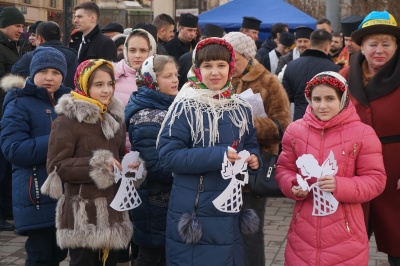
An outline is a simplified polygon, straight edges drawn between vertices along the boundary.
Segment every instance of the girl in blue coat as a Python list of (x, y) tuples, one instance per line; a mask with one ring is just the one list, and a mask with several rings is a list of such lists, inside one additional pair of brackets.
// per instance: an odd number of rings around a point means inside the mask
[(1, 148), (6, 159), (12, 163), (13, 172), (12, 177), (13, 214), (17, 233), (23, 234), (28, 236), (25, 246), (26, 252), (26, 265), (58, 265), (66, 256), (66, 252), (60, 250), (56, 244), (55, 213), (56, 201), (41, 193), (40, 189), (47, 177), (46, 164), (49, 136), (52, 122), (57, 116), (54, 110), (54, 106), (62, 95), (69, 93), (70, 89), (62, 86), (61, 84), (67, 73), (67, 67), (64, 55), (56, 49), (48, 47), (38, 47), (35, 51), (30, 66), (30, 76), (26, 81), (22, 78), (17, 76), (7, 76), (2, 81), (1, 87), (7, 90), (3, 106), (3, 117), (1, 121)]
[[(259, 146), (256, 140), (256, 134), (250, 105), (234, 94), (231, 79), (234, 63), (234, 53), (231, 45), (221, 38), (208, 38), (198, 43), (193, 54), (193, 65), (188, 74), (188, 81), (176, 97), (168, 112), (161, 128), (159, 140), (159, 155), (166, 171), (171, 171), (174, 177), (168, 206), (166, 238), (166, 255), (167, 265), (244, 265), (244, 261), (241, 230), (251, 233), (257, 230), (258, 221), (254, 211), (239, 212), (241, 204), (240, 197), (233, 197), (226, 201), (224, 206), (232, 211), (220, 211), (212, 202), (228, 191), (233, 180), (224, 179), (221, 172), (225, 153), (230, 163), (240, 158), (237, 152), (247, 150), (251, 155), (246, 159), (251, 173), (255, 173), (259, 166)], [(240, 186), (232, 190), (233, 194), (239, 195)], [(229, 145), (235, 149), (228, 149)]]
[(147, 58), (138, 70), (136, 76), (136, 80), (138, 87), (138, 92), (133, 93), (126, 108), (125, 117), (129, 126), (129, 134), (132, 150), (139, 152), (142, 159), (144, 160), (147, 173), (146, 179), (138, 191), (139, 195), (142, 200), (142, 204), (131, 211), (134, 223), (134, 233), (133, 237), (134, 243), (139, 246), (139, 253), (135, 265), (139, 266), (148, 265), (165, 265), (165, 233), (168, 201), (172, 183), (172, 173), (165, 170), (159, 159), (158, 151), (156, 149), (156, 142), (159, 130), (169, 107), (172, 103), (178, 91), (178, 74), (177, 65), (173, 57), (162, 55), (157, 55)]

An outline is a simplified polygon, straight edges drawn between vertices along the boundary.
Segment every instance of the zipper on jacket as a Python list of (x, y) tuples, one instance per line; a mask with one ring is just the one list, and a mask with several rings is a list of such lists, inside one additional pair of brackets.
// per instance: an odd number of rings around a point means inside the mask
[(40, 200), (40, 192), (38, 179), (36, 169), (37, 171), (36, 166), (33, 166), (33, 180), (35, 191), (35, 204), (37, 209), (39, 209), (40, 205), (39, 206)]
[(345, 223), (346, 229), (348, 233), (351, 233), (350, 226), (349, 228), (349, 223), (347, 217), (345, 217)]
[(45, 111), (47, 114), (50, 120), (50, 123), (54, 122), (53, 121), (52, 117), (52, 113), (50, 109), (47, 108)]
[(203, 178), (203, 176), (200, 176), (200, 181), (198, 186), (196, 198), (195, 197), (194, 209), (195, 213), (197, 213), (198, 205), (199, 201), (200, 193), (204, 191)]
[(324, 132), (325, 128), (322, 128), (321, 135), (321, 139), (325, 138), (324, 137)]
[(355, 158), (357, 154), (357, 143), (354, 143), (353, 146), (353, 154)]

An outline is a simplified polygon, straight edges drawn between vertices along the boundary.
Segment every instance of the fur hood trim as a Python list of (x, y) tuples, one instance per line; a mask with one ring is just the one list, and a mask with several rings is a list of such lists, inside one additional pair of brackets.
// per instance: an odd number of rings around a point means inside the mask
[(252, 59), (253, 71), (250, 71), (243, 76), (242, 79), (244, 82), (248, 82), (253, 81), (259, 78), (260, 76), (264, 74), (265, 69), (256, 59)]
[(13, 88), (21, 88), (21, 89), (25, 87), (26, 79), (23, 77), (18, 75), (10, 74), (3, 77), (0, 82), (0, 86), (6, 93), (9, 89), (10, 90)]
[(91, 168), (89, 175), (95, 183), (99, 189), (105, 189), (111, 186), (115, 183), (114, 177), (114, 173), (109, 167), (109, 163), (114, 157), (111, 151), (105, 150), (97, 150), (93, 152), (93, 156), (91, 159), (89, 164)]
[(82, 100), (74, 99), (71, 94), (66, 94), (61, 97), (58, 102), (55, 108), (57, 114), (62, 114), (66, 115), (70, 119), (76, 118), (80, 122), (92, 124), (96, 123), (101, 120), (101, 123), (102, 130), (106, 138), (109, 139), (113, 138), (116, 132), (120, 129), (120, 125), (124, 120), (124, 106), (122, 102), (113, 96), (111, 102), (108, 106), (108, 112), (104, 114), (102, 120), (101, 117), (99, 107), (91, 103)]
[(57, 200), (61, 198), (63, 194), (63, 189), (62, 182), (60, 177), (56, 171), (58, 167), (55, 167), (54, 171), (49, 174), (49, 175), (44, 183), (41, 188), (41, 193), (42, 193), (51, 197), (52, 198)]
[[(127, 247), (131, 239), (133, 231), (133, 227), (129, 218), (129, 214), (125, 211), (121, 213), (123, 219), (120, 223), (109, 224), (106, 222), (108, 219), (108, 204), (106, 198), (99, 198), (95, 199), (95, 204), (97, 216), (97, 225), (94, 225), (88, 222), (89, 220), (88, 215), (85, 209), (88, 201), (79, 196), (77, 196), (71, 200), (75, 221), (73, 229), (59, 229), (60, 221), (56, 220), (57, 232), (57, 245), (63, 249), (66, 248), (82, 248), (101, 249), (105, 248), (114, 249), (123, 249)], [(64, 200), (60, 199), (57, 206), (56, 215), (57, 219), (60, 219)]]

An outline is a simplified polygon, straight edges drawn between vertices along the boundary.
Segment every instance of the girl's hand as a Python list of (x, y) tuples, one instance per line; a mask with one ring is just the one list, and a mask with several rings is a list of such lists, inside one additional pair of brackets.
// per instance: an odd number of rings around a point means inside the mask
[(397, 182), (397, 188), (395, 189), (400, 190), (400, 177)]
[(318, 178), (318, 183), (317, 183), (321, 190), (325, 192), (329, 192), (333, 193), (335, 191), (336, 185), (336, 181), (334, 176), (325, 176)]
[(113, 159), (109, 160), (109, 164), (108, 165), (111, 170), (114, 171), (114, 163), (121, 172), (122, 170), (122, 166), (115, 158), (111, 158)]
[(228, 149), (227, 157), (230, 162), (232, 163), (239, 159), (240, 159), (240, 158), (235, 150)]
[(292, 192), (296, 197), (301, 198), (305, 197), (307, 196), (309, 192), (308, 190), (304, 191), (300, 188), (296, 188), (294, 185), (291, 190), (292, 190)]
[(128, 167), (134, 170), (137, 170), (139, 168), (140, 164), (139, 162), (134, 162), (136, 163), (130, 164), (129, 163)]
[(259, 168), (259, 163), (258, 158), (255, 154), (251, 154), (245, 161), (249, 165), (251, 169), (255, 170)]

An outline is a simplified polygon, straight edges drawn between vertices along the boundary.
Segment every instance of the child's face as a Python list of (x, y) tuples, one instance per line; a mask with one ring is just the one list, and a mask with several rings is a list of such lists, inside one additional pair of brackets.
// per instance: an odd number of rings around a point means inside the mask
[(317, 86), (312, 90), (311, 95), (311, 106), (313, 110), (315, 115), (322, 121), (328, 121), (337, 115), (340, 111), (340, 100), (337, 94), (336, 90), (328, 86), (322, 84)]
[(128, 41), (128, 60), (131, 67), (136, 70), (140, 67), (145, 60), (149, 57), (149, 53), (150, 49), (148, 42), (144, 37), (140, 36), (132, 36)]
[(221, 60), (214, 60), (212, 61), (206, 61), (202, 62), (199, 68), (200, 68), (200, 72), (202, 77), (202, 81), (206, 86), (209, 90), (216, 91), (221, 90), (228, 80), (229, 72), (229, 66), (228, 62)]
[(89, 97), (90, 97), (105, 105), (109, 103), (114, 91), (113, 82), (113, 81), (109, 73), (106, 72), (101, 70), (97, 70), (93, 75), (94, 75), (93, 83), (89, 89)]
[(159, 89), (160, 92), (169, 95), (173, 96), (177, 95), (178, 91), (178, 82), (179, 84), (178, 75), (178, 71), (176, 67), (175, 63), (170, 62), (166, 64), (165, 65), (162, 71), (158, 76), (157, 74), (157, 82)]
[(50, 68), (46, 68), (48, 69), (43, 69), (36, 73), (33, 81), (36, 86), (45, 88), (49, 94), (53, 94), (54, 92), (58, 90), (61, 85), (63, 78), (61, 72), (58, 70)]

